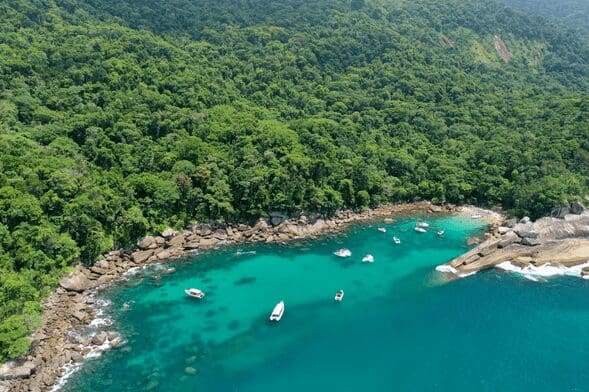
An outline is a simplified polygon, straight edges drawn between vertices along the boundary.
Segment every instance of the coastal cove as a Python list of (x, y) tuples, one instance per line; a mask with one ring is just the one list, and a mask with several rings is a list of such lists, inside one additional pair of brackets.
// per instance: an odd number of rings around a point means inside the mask
[[(351, 367), (374, 367), (374, 388), (388, 384), (382, 374), (387, 370), (362, 354), (353, 358), (354, 344), (347, 348), (347, 340), (373, 345), (380, 341), (389, 343), (389, 337), (381, 332), (364, 336), (364, 318), (369, 316), (368, 330), (380, 331), (378, 325), (391, 321), (379, 320), (378, 313), (408, 305), (421, 297), (427, 297), (429, 289), (444, 284), (444, 277), (434, 270), (435, 265), (465, 251), (467, 237), (482, 236), (487, 227), (483, 221), (463, 215), (434, 215), (413, 214), (397, 217), (394, 223), (384, 223), (384, 219), (355, 224), (342, 232), (309, 241), (298, 241), (286, 244), (269, 244), (233, 245), (163, 265), (154, 265), (133, 272), (123, 284), (113, 286), (97, 298), (106, 303), (101, 318), (111, 319), (124, 340), (123, 346), (87, 363), (63, 386), (65, 391), (204, 390), (272, 390), (277, 382), (285, 390), (297, 390), (310, 383), (319, 388), (328, 388), (336, 374), (343, 370), (352, 375)], [(286, 314), (278, 325), (270, 325), (267, 320), (270, 310), (280, 299), (286, 302)], [(207, 294), (201, 301), (188, 298), (182, 290), (189, 287), (198, 287)], [(426, 219), (431, 226), (427, 233), (418, 233), (413, 230), (417, 219)], [(258, 374), (284, 373), (286, 379), (261, 382)], [(332, 253), (342, 247), (350, 249), (352, 257), (338, 258)], [(347, 293), (342, 303), (333, 302), (333, 294), (343, 288)], [(350, 389), (365, 382), (364, 377), (348, 380)], [(374, 263), (361, 263), (363, 256), (370, 253), (374, 256)], [(338, 358), (347, 358), (345, 365), (331, 366)], [(166, 276), (161, 271), (171, 266), (177, 270)], [(300, 381), (289, 386), (286, 380), (294, 376)], [(396, 235), (403, 241), (398, 246), (391, 240)], [(442, 238), (434, 233), (440, 229), (447, 231)], [(387, 228), (386, 234), (378, 231), (379, 227)]]
[[(100, 291), (125, 278), (128, 271), (136, 270), (170, 258), (176, 258), (216, 247), (238, 243), (279, 242), (295, 239), (314, 238), (323, 233), (334, 233), (346, 229), (351, 223), (379, 219), (385, 219), (406, 214), (460, 213), (468, 215), (479, 210), (469, 207), (437, 206), (427, 202), (409, 204), (389, 205), (361, 212), (343, 211), (326, 220), (318, 215), (307, 217), (302, 215), (294, 218), (261, 220), (254, 225), (224, 225), (216, 223), (197, 225), (181, 232), (168, 229), (159, 237), (147, 237), (138, 242), (137, 248), (129, 251), (113, 251), (90, 267), (78, 266), (69, 276), (62, 279), (61, 286), (44, 304), (44, 321), (42, 327), (31, 336), (33, 342), (30, 353), (23, 360), (7, 362), (0, 370), (1, 378), (9, 381), (0, 382), (0, 387), (7, 385), (9, 391), (49, 390), (69, 367), (75, 366), (83, 361), (85, 357), (95, 355), (106, 348), (120, 344), (121, 340), (114, 329), (89, 338), (83, 338), (78, 335), (95, 321), (100, 303), (95, 298)], [(500, 218), (497, 214), (490, 214), (492, 222)]]
[[(296, 391), (311, 386), (318, 389), (367, 390), (395, 389), (400, 390), (525, 390), (551, 391), (560, 386), (573, 390), (588, 384), (589, 380), (578, 367), (589, 347), (580, 337), (589, 325), (589, 302), (584, 294), (589, 282), (577, 277), (558, 277), (542, 282), (533, 282), (520, 275), (490, 269), (463, 280), (446, 281), (447, 276), (434, 270), (435, 265), (465, 251), (468, 237), (483, 235), (487, 225), (467, 215), (435, 215), (413, 214), (398, 217), (394, 223), (384, 223), (383, 219), (355, 224), (339, 234), (286, 244), (245, 244), (230, 246), (162, 265), (154, 264), (130, 274), (127, 281), (109, 288), (98, 296), (103, 322), (110, 319), (123, 338), (123, 345), (87, 362), (63, 385), (63, 391), (181, 391), (185, 390)], [(286, 300), (286, 317), (277, 325), (269, 325), (266, 320), (274, 302)], [(208, 294), (201, 303), (184, 296), (184, 287), (198, 286)], [(413, 229), (418, 218), (431, 223), (427, 233), (416, 233)], [(350, 258), (336, 258), (331, 252), (346, 246), (353, 252)], [(333, 293), (343, 287), (347, 293), (342, 304), (333, 303)], [(359, 262), (368, 251), (376, 257), (373, 265)], [(445, 371), (448, 362), (462, 367), (458, 372)], [(161, 270), (175, 266), (176, 273), (162, 276)], [(403, 242), (397, 247), (390, 238), (398, 235)], [(434, 234), (439, 228), (447, 232), (442, 238)], [(379, 233), (378, 227), (386, 227), (387, 233)], [(93, 331), (104, 329), (98, 322)]]

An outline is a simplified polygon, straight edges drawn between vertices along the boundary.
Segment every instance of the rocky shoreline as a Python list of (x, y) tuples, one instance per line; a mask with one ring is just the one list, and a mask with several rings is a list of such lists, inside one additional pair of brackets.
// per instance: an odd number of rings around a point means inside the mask
[[(440, 271), (453, 273), (459, 276), (465, 276), (508, 262), (518, 269), (529, 269), (544, 266), (571, 267), (589, 262), (589, 211), (578, 201), (552, 211), (552, 217), (546, 217), (533, 222), (528, 218), (506, 220), (499, 225), (493, 225), (487, 239), (475, 248), (451, 261), (443, 266), (437, 267)], [(580, 270), (579, 276), (589, 276), (589, 265)]]
[[(62, 279), (54, 294), (44, 302), (43, 325), (31, 336), (32, 344), (29, 353), (25, 358), (5, 363), (0, 369), (0, 392), (50, 391), (56, 390), (59, 380), (67, 373), (81, 364), (85, 358), (108, 348), (121, 346), (124, 342), (114, 329), (104, 328), (92, 330), (91, 324), (95, 323), (99, 314), (99, 304), (96, 298), (96, 293), (114, 283), (122, 280), (128, 271), (229, 244), (264, 242), (268, 243), (283, 242), (296, 239), (310, 239), (326, 233), (341, 231), (351, 223), (382, 218), (389, 219), (397, 215), (413, 213), (438, 213), (461, 212), (467, 214), (476, 213), (476, 209), (451, 205), (439, 206), (426, 202), (409, 204), (383, 206), (362, 212), (342, 211), (327, 219), (317, 215), (300, 215), (292, 219), (278, 213), (257, 221), (253, 226), (242, 224), (227, 225), (217, 222), (193, 225), (184, 231), (167, 229), (158, 236), (148, 236), (139, 241), (135, 249), (128, 251), (119, 250), (110, 252), (90, 267), (79, 265), (66, 277)], [(493, 217), (488, 223), (494, 223), (498, 217)]]

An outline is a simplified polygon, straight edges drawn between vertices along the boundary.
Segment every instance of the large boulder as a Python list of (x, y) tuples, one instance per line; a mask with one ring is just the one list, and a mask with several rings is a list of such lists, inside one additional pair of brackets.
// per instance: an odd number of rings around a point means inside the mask
[(168, 226), (161, 234), (161, 236), (167, 239), (172, 237), (176, 235), (177, 233), (176, 231), (169, 227)]
[(569, 207), (570, 213), (577, 215), (578, 215), (582, 214), (585, 210), (585, 208), (579, 201), (570, 203)]
[(507, 220), (503, 223), (503, 227), (504, 226), (508, 228), (513, 228), (518, 223), (518, 219), (516, 218), (512, 218)]
[(212, 248), (220, 242), (218, 239), (213, 238), (209, 238), (209, 239), (204, 238), (200, 240), (199, 247), (201, 249), (208, 249)]
[(537, 238), (523, 238), (521, 242), (523, 245), (532, 246), (536, 246), (541, 244), (541, 241)]
[(147, 250), (143, 250), (137, 251), (135, 252), (131, 255), (134, 262), (138, 264), (144, 263), (146, 261), (154, 254), (154, 250), (153, 249), (149, 249)]
[(498, 248), (503, 248), (508, 246), (514, 243), (518, 243), (521, 242), (521, 238), (515, 233), (512, 231), (510, 231), (501, 237), (498, 243)]
[(158, 246), (157, 243), (156, 238), (152, 236), (147, 236), (141, 240), (136, 244), (138, 248), (143, 250), (156, 248)]
[(7, 380), (28, 378), (34, 373), (36, 369), (36, 365), (32, 362), (9, 362), (0, 367), (0, 380)]
[(60, 282), (60, 286), (69, 291), (81, 292), (95, 287), (95, 282), (89, 280), (85, 274), (80, 270), (78, 269), (68, 276), (63, 278)]
[(93, 336), (91, 341), (92, 343), (93, 344), (99, 346), (105, 343), (105, 342), (107, 338), (108, 337), (106, 332), (102, 331)]
[(570, 210), (568, 206), (562, 206), (556, 208), (551, 211), (551, 216), (556, 218), (563, 219), (566, 215), (570, 213)]
[(530, 222), (524, 223), (519, 222), (513, 229), (514, 232), (518, 235), (523, 238), (525, 237), (536, 238), (538, 237), (538, 232), (534, 229), (534, 224)]

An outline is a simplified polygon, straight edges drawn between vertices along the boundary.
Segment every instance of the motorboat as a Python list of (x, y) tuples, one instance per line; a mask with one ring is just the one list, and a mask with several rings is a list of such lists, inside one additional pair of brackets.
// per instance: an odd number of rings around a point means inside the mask
[(348, 257), (352, 256), (352, 252), (349, 249), (343, 248), (335, 252), (334, 251), (334, 255), (338, 256), (339, 257)]
[(394, 236), (393, 238), (393, 242), (398, 245), (399, 244), (401, 244), (401, 240), (398, 237)]
[(421, 233), (425, 233), (428, 231), (422, 227), (415, 227), (415, 231)]
[(343, 290), (339, 290), (335, 295), (334, 300), (338, 302), (341, 302), (344, 296), (344, 292)]
[(373, 263), (374, 261), (374, 256), (370, 254), (368, 254), (363, 257), (362, 262), (364, 262)]
[(284, 301), (280, 301), (274, 308), (270, 316), (269, 320), (277, 322), (280, 321), (284, 313), (285, 308)]
[(176, 270), (174, 267), (167, 267), (169, 268), (165, 268), (162, 272), (162, 273), (167, 274), (171, 274), (177, 271)]
[(439, 236), (444, 236), (445, 232), (444, 230), (440, 230), (435, 233)]
[(429, 224), (425, 222), (421, 222), (421, 221), (416, 223), (416, 227), (425, 228), (429, 227)]
[(195, 298), (200, 299), (204, 298), (205, 294), (204, 292), (198, 289), (194, 288), (190, 288), (183, 291), (189, 296)]
[(382, 227), (379, 227), (378, 230), (379, 232), (386, 233), (387, 229), (386, 231), (386, 228)]

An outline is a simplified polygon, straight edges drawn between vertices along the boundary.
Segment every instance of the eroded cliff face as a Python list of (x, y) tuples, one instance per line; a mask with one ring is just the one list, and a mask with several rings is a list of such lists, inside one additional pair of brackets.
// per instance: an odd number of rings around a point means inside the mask
[[(552, 264), (569, 266), (589, 261), (589, 211), (581, 204), (576, 202), (555, 211), (554, 217), (546, 217), (533, 222), (526, 218), (519, 220), (513, 219), (506, 221), (501, 225), (492, 227), (490, 237), (478, 246), (448, 263), (453, 268), (460, 274), (466, 274), (492, 267), (502, 262), (509, 261), (519, 266), (532, 265)], [(589, 270), (583, 272), (589, 274)]]

